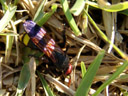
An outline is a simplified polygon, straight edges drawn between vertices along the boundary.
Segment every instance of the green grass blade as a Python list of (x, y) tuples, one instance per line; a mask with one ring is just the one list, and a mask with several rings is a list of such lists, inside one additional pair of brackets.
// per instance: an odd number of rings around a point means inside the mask
[(127, 16), (128, 16), (128, 9), (118, 12), (122, 14), (123, 14)]
[(73, 6), (70, 10), (71, 14), (72, 13), (76, 16), (78, 16), (82, 11), (84, 9), (85, 3), (86, 0), (76, 0), (75, 4)]
[(47, 83), (41, 74), (37, 71), (37, 73), (40, 78), (42, 84), (45, 90), (46, 94), (48, 94), (48, 96), (54, 96), (53, 92), (52, 92)]
[(57, 5), (53, 4), (55, 5), (52, 5), (51, 10), (52, 8), (52, 11), (44, 14), (42, 18), (39, 18), (41, 19), (36, 22), (36, 23), (41, 26), (49, 19), (56, 10), (57, 9)]
[(81, 33), (76, 24), (74, 19), (69, 10), (68, 4), (67, 0), (61, 0), (61, 4), (65, 15), (67, 19), (70, 26), (74, 32), (75, 35), (77, 36), (81, 35)]
[(14, 3), (14, 5), (18, 5), (17, 4), (19, 1), (20, 0), (15, 0)]
[(76, 92), (75, 96), (87, 96), (88, 92), (93, 80), (94, 76), (95, 76), (98, 69), (104, 56), (105, 52), (103, 49), (102, 51), (100, 51), (94, 60), (89, 67), (81, 82)]
[(5, 28), (14, 15), (16, 11), (17, 7), (15, 6), (9, 6), (8, 9), (3, 17), (0, 21), (0, 32)]
[(102, 84), (92, 96), (98, 96), (99, 93), (108, 85), (119, 76), (119, 74), (123, 72), (123, 71), (128, 65), (128, 61), (124, 61), (123, 65), (119, 67), (115, 73), (111, 76), (110, 77), (107, 81)]
[(123, 2), (111, 5), (102, 6), (102, 7), (96, 3), (94, 2), (89, 1), (85, 3), (89, 4), (90, 6), (94, 6), (93, 7), (101, 9), (105, 11), (112, 12), (116, 12), (121, 11), (127, 9), (128, 9), (128, 1)]
[(44, 6), (44, 4), (45, 4), (47, 0), (42, 0), (42, 1), (35, 15), (33, 19), (34, 22), (38, 22), (36, 21), (40, 20), (40, 17), (41, 19), (44, 14), (43, 10)]
[(6, 3), (6, 0), (0, 0), (1, 5), (2, 3), (2, 7), (4, 11), (5, 12), (8, 8), (8, 7)]
[(83, 78), (86, 72), (86, 68), (84, 62), (81, 62), (81, 65), (82, 77)]
[(24, 64), (24, 66), (23, 66), (21, 71), (19, 80), (18, 85), (17, 91), (15, 96), (22, 96), (23, 93), (30, 79), (30, 74), (29, 65), (28, 64)]

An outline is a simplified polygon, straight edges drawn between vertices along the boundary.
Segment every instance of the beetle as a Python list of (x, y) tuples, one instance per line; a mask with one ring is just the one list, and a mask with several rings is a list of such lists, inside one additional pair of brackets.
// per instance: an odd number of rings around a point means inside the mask
[(72, 66), (69, 62), (69, 58), (68, 55), (65, 54), (62, 50), (55, 42), (47, 33), (46, 31), (34, 22), (30, 20), (26, 20), (28, 21), (25, 21), (23, 25), (24, 29), (30, 38), (30, 39), (34, 44), (40, 51), (44, 52), (44, 53), (47, 57), (51, 59), (51, 60), (56, 66), (59, 70), (63, 70), (64, 71), (66, 75), (70, 74), (72, 70)]

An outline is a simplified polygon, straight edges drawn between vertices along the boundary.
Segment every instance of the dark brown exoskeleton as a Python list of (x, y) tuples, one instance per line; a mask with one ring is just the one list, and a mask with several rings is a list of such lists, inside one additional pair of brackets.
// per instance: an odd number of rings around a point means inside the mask
[(23, 25), (25, 30), (29, 36), (31, 41), (43, 52), (44, 52), (46, 56), (48, 56), (51, 60), (56, 66), (59, 70), (67, 71), (66, 72), (66, 74), (70, 74), (72, 70), (72, 66), (73, 65), (69, 64), (69, 59), (68, 57), (62, 50), (55, 42), (47, 33), (44, 29), (39, 26), (34, 22), (30, 20), (29, 20), (25, 22), (24, 23)]

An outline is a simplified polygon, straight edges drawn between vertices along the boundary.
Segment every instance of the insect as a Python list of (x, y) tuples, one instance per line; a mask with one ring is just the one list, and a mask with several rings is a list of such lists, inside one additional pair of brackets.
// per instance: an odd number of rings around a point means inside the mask
[(25, 30), (30, 38), (30, 39), (36, 46), (40, 51), (44, 52), (46, 56), (50, 58), (51, 60), (56, 66), (59, 70), (64, 70), (66, 75), (70, 74), (72, 70), (72, 66), (73, 65), (69, 64), (69, 59), (68, 55), (65, 54), (62, 50), (55, 42), (47, 33), (46, 31), (34, 22), (30, 20), (28, 20), (24, 22), (23, 26)]

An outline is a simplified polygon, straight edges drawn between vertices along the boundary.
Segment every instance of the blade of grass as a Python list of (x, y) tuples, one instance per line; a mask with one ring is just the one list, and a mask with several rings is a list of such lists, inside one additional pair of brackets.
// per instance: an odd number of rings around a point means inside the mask
[(0, 35), (7, 36), (7, 35), (10, 36), (19, 36), (19, 34), (13, 33), (0, 33)]
[(44, 6), (44, 4), (45, 4), (47, 0), (42, 0), (42, 1), (35, 15), (33, 19), (34, 22), (37, 22), (39, 19), (40, 21), (40, 19), (44, 14), (43, 10)]
[(53, 4), (55, 5), (52, 5), (51, 9), (53, 10), (50, 12), (45, 13), (42, 18), (39, 18), (41, 19), (36, 22), (36, 23), (41, 26), (49, 19), (56, 10), (57, 9), (57, 5)]
[(49, 88), (47, 83), (43, 77), (40, 73), (40, 72), (37, 71), (37, 73), (39, 76), (42, 84), (45, 90), (46, 94), (48, 94), (48, 96), (54, 96), (54, 95), (50, 88)]
[(15, 6), (11, 6), (11, 4), (8, 8), (8, 9), (5, 14), (0, 21), (0, 32), (5, 28), (14, 15), (16, 11), (17, 7)]
[(2, 7), (4, 11), (5, 12), (8, 8), (8, 7), (6, 3), (6, 0), (0, 0), (1, 5), (2, 3)]
[(120, 13), (125, 15), (128, 16), (128, 9), (124, 10), (123, 10), (118, 13)]
[(94, 2), (89, 1), (85, 3), (89, 4), (90, 6), (94, 6), (93, 7), (101, 9), (105, 11), (112, 12), (116, 12), (121, 11), (127, 9), (128, 9), (128, 1), (123, 2), (116, 4), (103, 6), (102, 7), (96, 3)]
[[(83, 26), (82, 30), (83, 34), (86, 34), (88, 26), (88, 18), (85, 12), (83, 10), (82, 16), (83, 20), (82, 18), (83, 22)], [(88, 11), (89, 5), (87, 4), (85, 4), (85, 9), (87, 13)], [(89, 0), (85, 0), (87, 1)]]
[(72, 13), (76, 16), (78, 16), (82, 11), (84, 9), (85, 3), (86, 0), (76, 0), (75, 4), (73, 6), (70, 10), (71, 14)]
[(89, 67), (81, 82), (76, 92), (75, 96), (87, 96), (88, 92), (93, 80), (94, 76), (95, 76), (98, 69), (104, 56), (105, 52), (104, 50), (101, 50), (96, 57)]
[(31, 95), (34, 96), (35, 96), (36, 88), (36, 74), (35, 76), (36, 68), (36, 63), (34, 57), (33, 57), (30, 59), (29, 66), (31, 78), (29, 83), (31, 86), (31, 88), (29, 88), (31, 91)]
[(86, 68), (84, 62), (81, 62), (81, 65), (82, 77), (83, 78), (86, 72)]
[(114, 80), (118, 77), (116, 76), (120, 76), (118, 75), (123, 72), (123, 71), (128, 65), (128, 61), (124, 61), (123, 65), (118, 68), (115, 73), (111, 76), (110, 77), (109, 79), (102, 84), (92, 96), (98, 96), (99, 93), (108, 85)]
[(122, 79), (127, 79), (128, 78), (128, 74), (123, 74), (125, 75), (122, 75), (116, 79), (120, 80), (119, 79), (121, 80)]
[(21, 71), (19, 80), (18, 85), (17, 92), (16, 90), (16, 95), (14, 96), (22, 96), (23, 93), (28, 83), (30, 78), (30, 74), (29, 65), (28, 64), (24, 64), (24, 66), (23, 66)]
[[(76, 92), (64, 84), (62, 83), (58, 80), (56, 80), (58, 79), (51, 76), (52, 75), (46, 74), (48, 75), (44, 75), (46, 80), (47, 80), (51, 83), (55, 85), (54, 86), (58, 89), (60, 89), (57, 91), (61, 90), (67, 94), (69, 96), (74, 96), (75, 93)], [(67, 78), (68, 78), (68, 77), (67, 76)]]
[(20, 0), (15, 0), (14, 3), (15, 6), (19, 1)]
[(118, 48), (118, 47), (111, 43), (111, 42), (107, 37), (99, 28), (94, 21), (86, 11), (84, 9), (84, 11), (88, 17), (88, 18), (94, 27), (96, 28), (100, 35), (103, 39), (104, 40), (110, 44), (114, 45), (113, 46), (113, 47), (120, 56), (125, 59), (128, 60), (128, 59), (127, 55)]
[(74, 32), (74, 33), (76, 36), (80, 36), (81, 34), (81, 33), (76, 24), (74, 19), (69, 10), (68, 4), (67, 0), (61, 0), (61, 4), (65, 15), (67, 19), (70, 26)]
[[(70, 10), (70, 12), (76, 16), (78, 16), (82, 11), (82, 9), (83, 11), (85, 7), (86, 11), (88, 11), (88, 9), (89, 5), (84, 3), (89, 0), (77, 0), (73, 6)], [(88, 23), (88, 19), (86, 14), (83, 12), (82, 15), (83, 20), (82, 18), (83, 25), (82, 32), (85, 34), (87, 30)]]
[(8, 36), (7, 34), (6, 39), (6, 44), (5, 57), (5, 62), (6, 64), (9, 60), (9, 59), (11, 52), (12, 47), (14, 40), (14, 36)]

